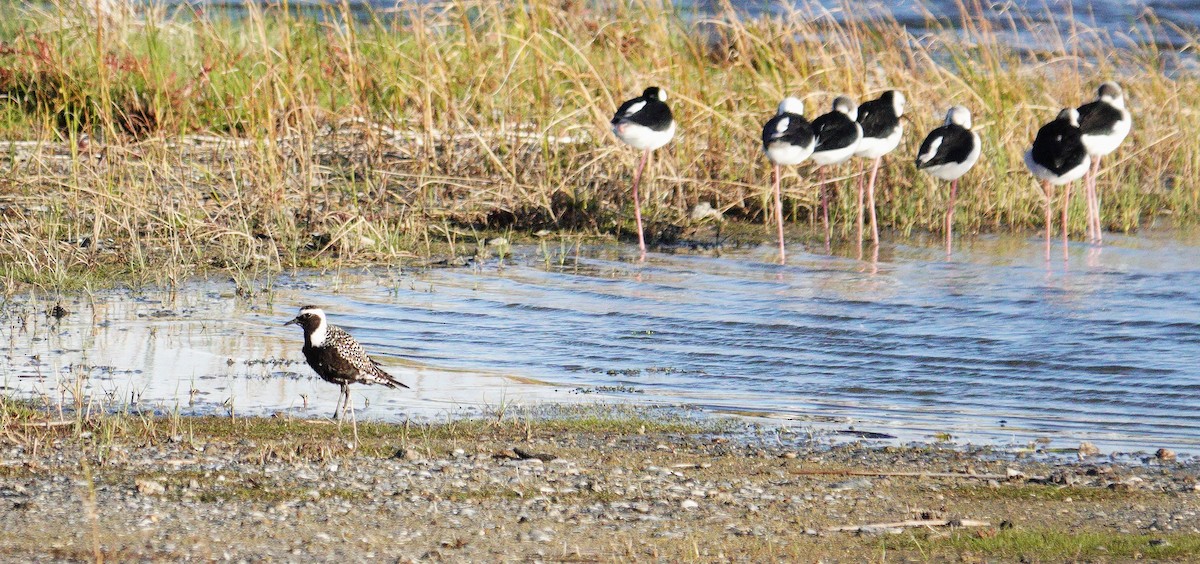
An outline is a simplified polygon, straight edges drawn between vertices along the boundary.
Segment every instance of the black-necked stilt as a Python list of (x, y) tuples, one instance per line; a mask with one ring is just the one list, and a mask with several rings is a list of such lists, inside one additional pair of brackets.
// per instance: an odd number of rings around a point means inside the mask
[(1099, 171), (1101, 158), (1115, 151), (1131, 130), (1131, 115), (1126, 109), (1122, 89), (1117, 83), (1110, 81), (1100, 85), (1095, 100), (1079, 107), (1079, 126), (1082, 132), (1082, 141), (1092, 159), (1091, 166), (1085, 179), (1085, 196), (1087, 200), (1088, 220), (1088, 231), (1090, 240), (1097, 243), (1102, 241), (1102, 227), (1100, 213), (1100, 201), (1096, 185), (1096, 177)]
[(333, 416), (334, 420), (339, 418), (339, 405), (343, 412), (348, 406), (353, 420), (354, 413), (350, 397), (349, 385), (353, 383), (378, 384), (391, 388), (407, 386), (383, 370), (379, 364), (369, 357), (361, 345), (348, 333), (340, 327), (328, 323), (324, 311), (316, 306), (303, 306), (297, 316), (284, 325), (299, 324), (303, 330), (305, 339), (302, 351), (309, 365), (323, 380), (340, 386), (341, 394)]
[[(903, 125), (899, 118), (903, 115), (906, 99), (900, 91), (888, 90), (877, 99), (866, 102), (859, 106), (856, 120), (862, 129), (862, 137), (855, 152), (856, 156), (874, 160), (867, 189), (867, 197), (870, 210), (873, 243), (878, 244), (879, 240), (874, 195), (874, 186), (882, 157), (896, 148), (900, 142), (903, 132)], [(860, 245), (863, 237), (863, 183), (860, 175), (858, 187), (858, 238)]]
[(780, 265), (786, 262), (783, 215), (780, 184), (781, 166), (799, 165), (813, 154), (816, 143), (815, 136), (811, 125), (803, 116), (803, 102), (796, 97), (787, 97), (780, 102), (776, 115), (765, 123), (762, 135), (763, 149), (767, 157), (773, 164), (773, 187), (775, 214), (778, 222), (779, 252)]
[(1064, 250), (1065, 257), (1068, 232), (1068, 207), (1070, 199), (1070, 183), (1084, 176), (1090, 165), (1090, 158), (1082, 140), (1082, 133), (1079, 127), (1079, 111), (1073, 108), (1068, 108), (1060, 111), (1056, 119), (1042, 126), (1039, 130), (1030, 150), (1026, 152), (1024, 159), (1027, 166), (1036, 177), (1042, 180), (1046, 197), (1045, 208), (1047, 260), (1049, 255), (1052, 220), (1051, 203), (1054, 185), (1066, 185), (1062, 211)]
[(636, 170), (633, 182), (633, 198), (639, 240), (640, 260), (645, 260), (646, 248), (640, 210), (640, 201), (638, 189), (641, 176), (653, 150), (666, 145), (674, 136), (676, 128), (672, 113), (666, 102), (666, 92), (658, 87), (649, 87), (639, 96), (621, 104), (611, 121), (612, 129), (617, 138), (628, 145), (644, 152)]
[(962, 106), (954, 106), (948, 110), (944, 124), (930, 132), (921, 145), (915, 162), (916, 168), (925, 172), (936, 178), (951, 182), (951, 194), (945, 217), (946, 250), (948, 255), (952, 252), (952, 226), (958, 180), (975, 165), (980, 155), (981, 145), (978, 135), (971, 130), (972, 120), (970, 111)]
[[(856, 122), (857, 107), (850, 97), (840, 96), (834, 100), (831, 111), (818, 117), (811, 123), (817, 142), (811, 157), (814, 163), (820, 167), (824, 167), (844, 162), (854, 155), (863, 134), (861, 126)], [(819, 185), (823, 222), (825, 230), (825, 244), (827, 253), (830, 249), (831, 234), (829, 225), (828, 200), (828, 191), (825, 185), (824, 171)]]

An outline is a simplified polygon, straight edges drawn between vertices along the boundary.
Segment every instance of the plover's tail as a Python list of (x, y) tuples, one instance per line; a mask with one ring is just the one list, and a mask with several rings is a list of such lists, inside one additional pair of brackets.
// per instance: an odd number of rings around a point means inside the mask
[(383, 385), (389, 388), (395, 388), (400, 387), (410, 389), (408, 386), (397, 379), (393, 376), (383, 370), (381, 365), (373, 359), (371, 359), (371, 369), (370, 371), (371, 383)]

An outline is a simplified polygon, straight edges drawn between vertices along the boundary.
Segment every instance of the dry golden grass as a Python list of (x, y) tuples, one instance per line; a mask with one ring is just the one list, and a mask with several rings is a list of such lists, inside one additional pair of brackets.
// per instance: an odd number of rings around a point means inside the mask
[[(1020, 161), (1037, 128), (1063, 107), (1088, 101), (1100, 81), (1115, 77), (1125, 85), (1135, 131), (1103, 170), (1104, 222), (1109, 229), (1132, 230), (1154, 213), (1193, 218), (1200, 196), (1195, 180), (1200, 164), (1197, 76), (1178, 67), (1182, 54), (1159, 49), (1153, 20), (1136, 22), (1135, 37), (1121, 37), (1014, 12), (1003, 30), (978, 16), (980, 6), (967, 4), (956, 22), (929, 21), (930, 32), (915, 36), (885, 14), (839, 22), (835, 15), (813, 7), (774, 18), (749, 19), (730, 10), (702, 18), (653, 2), (601, 7), (572, 2), (535, 2), (518, 7), (460, 0), (360, 15), (338, 8), (311, 15), (252, 7), (244, 19), (157, 9), (107, 25), (65, 6), (3, 9), (0, 38), (0, 139), (6, 158), (0, 176), (0, 262), (5, 280), (63, 288), (121, 278), (165, 282), (215, 267), (254, 275), (294, 267), (385, 261), (475, 247), (480, 231), (550, 229), (629, 234), (628, 187), (635, 156), (612, 138), (606, 122), (618, 104), (651, 83), (667, 87), (681, 129), (676, 139), (656, 156), (654, 185), (647, 206), (653, 227), (686, 223), (689, 206), (708, 201), (732, 219), (764, 221), (768, 170), (758, 144), (760, 128), (782, 96), (798, 94), (815, 117), (841, 92), (866, 100), (889, 88), (903, 89), (910, 103), (906, 139), (888, 159), (879, 196), (880, 224), (901, 234), (939, 228), (946, 190), (910, 165), (916, 146), (953, 103), (971, 107), (987, 153), (966, 179), (956, 218), (959, 231), (1035, 228), (1040, 223), (1042, 194)], [(784, 177), (787, 216), (807, 224), (815, 201), (810, 171), (804, 166)], [(851, 190), (842, 189), (833, 218), (844, 235), (854, 228)], [(1018, 49), (1008, 37), (1014, 32), (1039, 49)], [(1082, 212), (1072, 229), (1083, 232)]]

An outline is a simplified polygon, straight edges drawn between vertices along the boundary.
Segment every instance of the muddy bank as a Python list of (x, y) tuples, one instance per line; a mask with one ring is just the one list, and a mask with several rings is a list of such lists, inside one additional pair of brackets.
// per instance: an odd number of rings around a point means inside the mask
[(0, 443), (1, 555), (14, 560), (170, 559), (175, 560), (308, 559), (616, 561), (751, 561), (812, 559), (857, 562), (890, 558), (987, 561), (1156, 558), (1187, 561), (1200, 549), (1196, 459), (1115, 463), (1106, 457), (1046, 462), (990, 450), (953, 450), (934, 446), (874, 447), (859, 443), (831, 446), (802, 435), (746, 426), (718, 426), (683, 419), (581, 412), (558, 418), (459, 421), (436, 425), (360, 424), (360, 448), (350, 450), (351, 431), (323, 420), (107, 417), (47, 429), (32, 425), (35, 419), (8, 416)]

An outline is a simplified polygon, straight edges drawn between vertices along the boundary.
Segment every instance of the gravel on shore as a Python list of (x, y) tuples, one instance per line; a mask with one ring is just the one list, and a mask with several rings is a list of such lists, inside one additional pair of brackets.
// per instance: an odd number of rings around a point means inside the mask
[(1075, 557), (1119, 560), (1143, 557), (1188, 560), (1200, 546), (1200, 466), (1195, 459), (1116, 463), (1101, 455), (1047, 463), (987, 449), (817, 444), (798, 436), (728, 433), (680, 425), (545, 421), (427, 425), (360, 424), (360, 448), (350, 449), (350, 430), (319, 421), (256, 419), (229, 422), (207, 417), (174, 421), (128, 417), (122, 423), (30, 430), (27, 423), (9, 423), (0, 445), (0, 560), (198, 560), (575, 561), (860, 561), (898, 559), (983, 560), (1058, 559), (1075, 543)]

